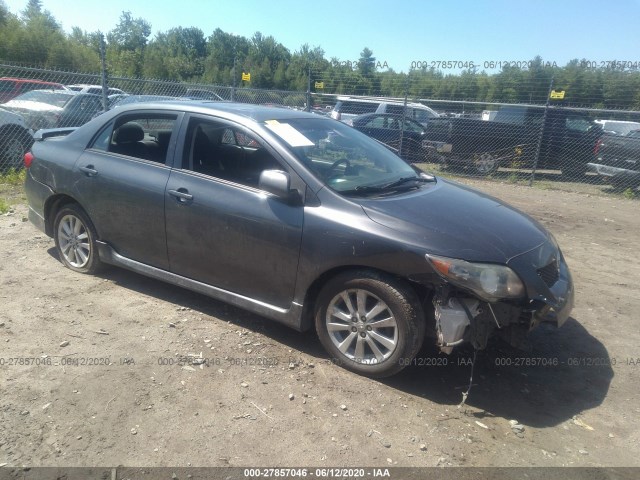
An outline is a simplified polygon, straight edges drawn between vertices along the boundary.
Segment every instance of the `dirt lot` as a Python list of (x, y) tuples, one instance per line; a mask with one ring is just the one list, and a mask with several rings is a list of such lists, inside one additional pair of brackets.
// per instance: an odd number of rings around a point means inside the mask
[[(134, 466), (438, 466), (640, 466), (640, 404), (638, 395), (640, 367), (638, 315), (640, 304), (638, 244), (640, 221), (638, 200), (473, 181), (474, 185), (517, 206), (540, 220), (555, 234), (571, 266), (577, 288), (577, 303), (571, 318), (560, 330), (544, 329), (534, 334), (534, 351), (522, 354), (499, 345), (480, 353), (466, 407), (457, 407), (469, 381), (471, 352), (465, 349), (445, 358), (429, 347), (422, 351), (416, 364), (390, 380), (374, 381), (354, 375), (329, 363), (313, 333), (302, 334), (191, 292), (115, 268), (97, 277), (78, 275), (62, 267), (55, 255), (52, 242), (26, 221), (26, 206), (19, 202), (20, 189), (4, 192), (18, 201), (13, 212), (0, 218), (0, 465), (61, 466), (121, 465)], [(517, 420), (525, 429), (518, 434), (508, 421)]]

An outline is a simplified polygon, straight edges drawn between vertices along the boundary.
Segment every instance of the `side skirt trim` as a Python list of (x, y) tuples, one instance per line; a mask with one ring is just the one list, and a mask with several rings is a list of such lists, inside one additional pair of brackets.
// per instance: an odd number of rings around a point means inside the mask
[(136, 261), (118, 254), (108, 243), (97, 241), (99, 257), (103, 262), (121, 267), (149, 277), (170, 283), (214, 298), (271, 319), (295, 329), (301, 332), (301, 318), (303, 309), (301, 304), (293, 302), (290, 308), (286, 309), (200, 282), (151, 266)]

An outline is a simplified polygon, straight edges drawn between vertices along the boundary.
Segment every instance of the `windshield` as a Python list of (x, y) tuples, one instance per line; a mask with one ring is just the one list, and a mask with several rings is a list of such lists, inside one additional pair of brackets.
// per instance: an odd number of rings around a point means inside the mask
[(383, 145), (352, 128), (334, 120), (320, 118), (308, 119), (300, 119), (274, 120), (265, 122), (265, 126), (282, 138), (299, 160), (312, 170), (321, 181), (334, 190), (346, 194), (361, 193), (408, 178), (419, 178), (415, 170)]
[(25, 93), (15, 98), (16, 101), (29, 101), (45, 103), (51, 105), (62, 108), (73, 98), (73, 95), (48, 91), (33, 90)]

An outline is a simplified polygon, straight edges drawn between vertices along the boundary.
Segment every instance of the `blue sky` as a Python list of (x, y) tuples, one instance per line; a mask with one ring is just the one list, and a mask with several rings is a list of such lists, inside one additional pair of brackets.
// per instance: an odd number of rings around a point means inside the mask
[[(272, 36), (293, 52), (305, 43), (324, 48), (327, 58), (356, 61), (365, 45), (372, 50), (377, 60), (399, 71), (406, 71), (413, 61), (472, 61), (477, 64), (486, 61), (527, 61), (537, 55), (548, 61), (563, 65), (572, 58), (585, 58), (592, 61), (621, 60), (640, 62), (640, 0), (497, 0), (489, 1), (351, 0), (324, 0), (305, 2), (298, 0), (265, 1), (253, 0), (84, 0), (78, 3), (67, 0), (42, 0), (43, 7), (51, 12), (68, 32), (74, 25), (88, 31), (110, 31), (117, 23), (121, 12), (128, 9), (135, 18), (142, 17), (152, 24), (153, 34), (175, 27), (199, 27), (208, 37), (217, 27), (227, 32), (250, 37), (257, 31)], [(3, 0), (12, 12), (19, 13), (26, 4), (26, 0)]]

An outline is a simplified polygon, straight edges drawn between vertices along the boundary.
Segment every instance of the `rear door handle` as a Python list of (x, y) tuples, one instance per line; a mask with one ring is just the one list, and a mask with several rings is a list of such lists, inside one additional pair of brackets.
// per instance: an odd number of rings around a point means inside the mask
[(83, 166), (79, 167), (79, 170), (86, 174), (88, 177), (95, 176), (99, 173), (98, 172), (94, 167), (93, 165), (86, 165), (88, 166)]
[(193, 195), (189, 194), (187, 189), (181, 188), (177, 190), (168, 190), (169, 195), (170, 195), (176, 198), (178, 202), (183, 203), (190, 203), (193, 199)]

